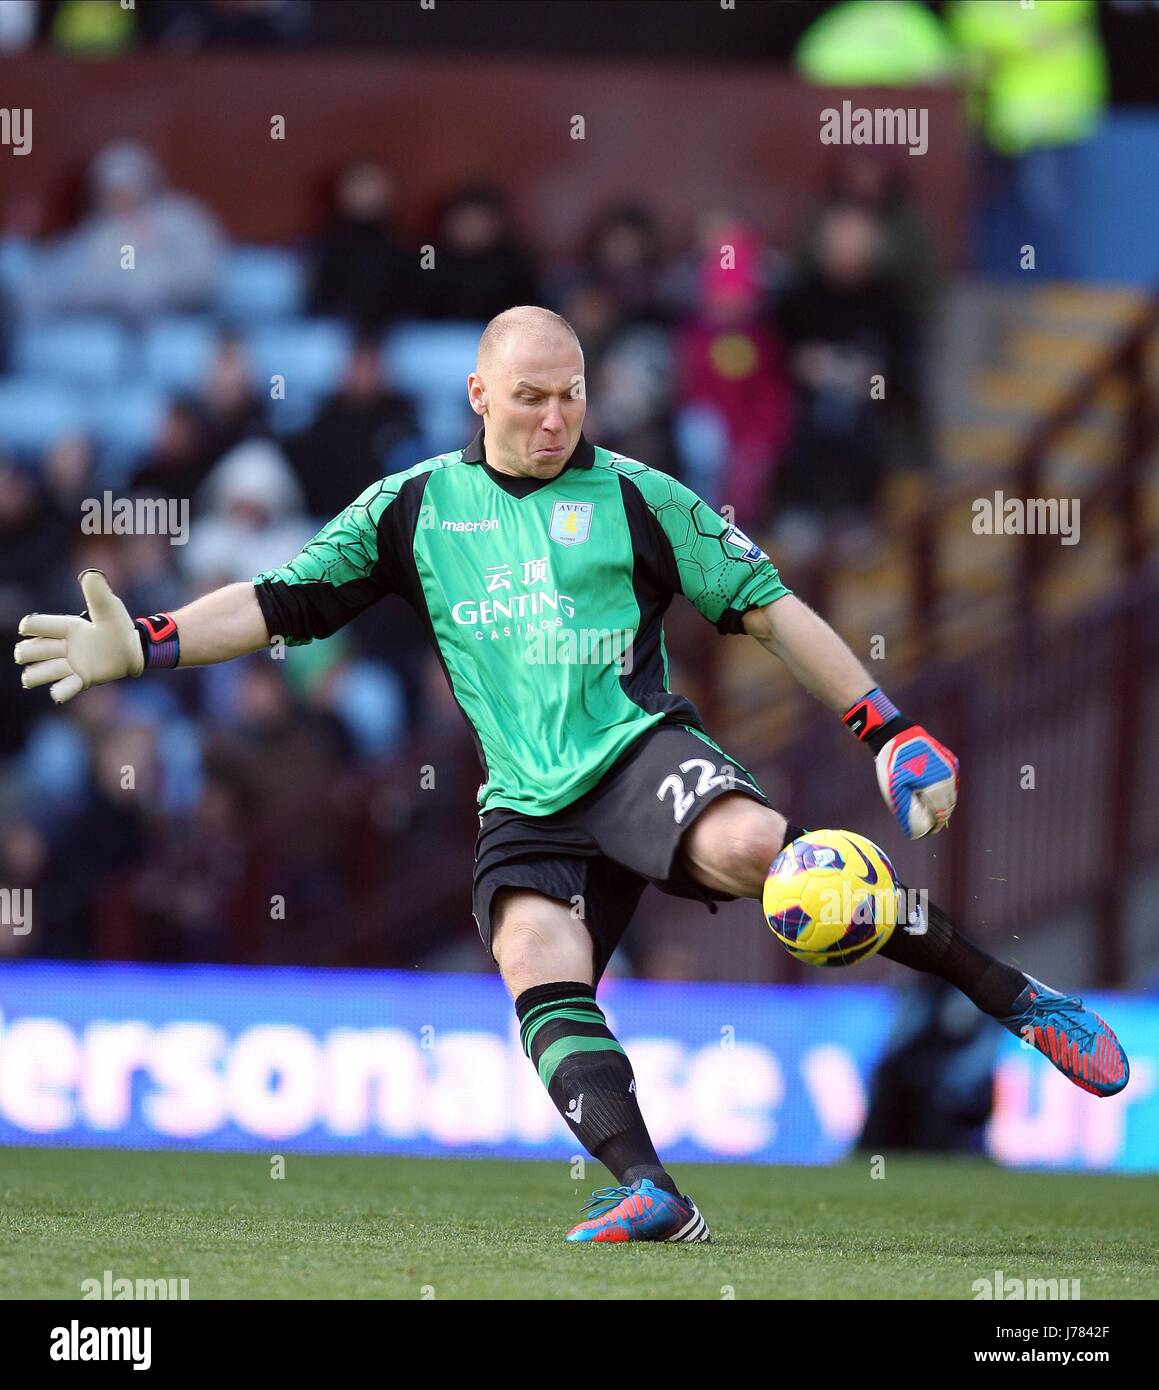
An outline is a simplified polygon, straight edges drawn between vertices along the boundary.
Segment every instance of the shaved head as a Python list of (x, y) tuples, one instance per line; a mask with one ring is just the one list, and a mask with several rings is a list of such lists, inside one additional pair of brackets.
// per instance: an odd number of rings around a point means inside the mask
[(580, 342), (570, 323), (559, 314), (539, 306), (525, 305), (512, 307), (496, 316), (487, 324), (478, 345), (476, 371), (485, 373), (506, 356), (512, 344), (548, 346), (558, 341), (561, 336), (569, 337), (578, 351)]
[(476, 369), (467, 378), (469, 405), (484, 420), (484, 446), (487, 464), (501, 472), (540, 478), (552, 478), (565, 467), (579, 441), (586, 408), (583, 354), (577, 335), (565, 318), (540, 306), (523, 305), (506, 310), (489, 321), (478, 344)]

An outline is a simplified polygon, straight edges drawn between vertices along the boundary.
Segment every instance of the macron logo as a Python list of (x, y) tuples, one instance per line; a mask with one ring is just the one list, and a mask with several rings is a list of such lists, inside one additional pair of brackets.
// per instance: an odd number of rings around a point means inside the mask
[(440, 529), (454, 533), (481, 532), (493, 532), (499, 529), (499, 521), (496, 517), (474, 521), (459, 521), (443, 520)]
[(566, 1117), (574, 1123), (578, 1125), (582, 1122), (582, 1105), (584, 1097), (584, 1093), (580, 1093), (578, 1098), (568, 1103)]

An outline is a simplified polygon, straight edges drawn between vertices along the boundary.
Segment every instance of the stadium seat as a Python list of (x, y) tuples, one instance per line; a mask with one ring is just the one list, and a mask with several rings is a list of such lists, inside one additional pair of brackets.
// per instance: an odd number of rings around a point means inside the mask
[(467, 374), (473, 370), (479, 338), (485, 325), (473, 322), (437, 323), (406, 322), (398, 325), (386, 336), (383, 352), (384, 365), (395, 389), (420, 397), (465, 397)]
[(136, 459), (146, 452), (155, 439), (164, 415), (167, 396), (150, 384), (137, 384), (91, 393), (82, 401), (84, 422), (114, 465)]
[[(301, 319), (255, 329), (244, 337), (245, 348), (255, 373), (255, 386), (264, 399), (269, 399), (270, 379), (275, 373), (285, 377), (286, 404), (294, 397), (307, 393), (317, 396), (328, 394), (336, 388), (350, 353), (353, 340), (353, 329), (347, 322), (336, 319)], [(275, 412), (281, 402), (271, 402)]]
[(34, 273), (40, 250), (32, 239), (0, 234), (0, 288), (18, 290)]
[(217, 307), (224, 317), (239, 325), (292, 316), (302, 312), (305, 295), (305, 273), (301, 257), (284, 249), (250, 246), (235, 249), (228, 257), (225, 277)]
[(97, 316), (79, 316), (55, 319), (29, 325), (15, 332), (12, 347), (12, 366), (16, 372), (43, 380), (88, 387), (110, 385), (119, 379), (126, 368), (127, 340), (125, 329), (113, 319)]
[(142, 353), (146, 380), (158, 388), (174, 392), (194, 392), (206, 378), (219, 338), (219, 331), (211, 319), (194, 316), (173, 316), (156, 319), (145, 330), (142, 343)]
[(480, 422), (473, 416), (467, 403), (465, 385), (458, 400), (453, 400), (446, 397), (420, 396), (417, 400), (417, 410), (421, 434), (424, 438), (433, 442), (432, 454), (456, 449), (468, 443), (478, 428)]
[(408, 322), (399, 324), (387, 335), (383, 349), (384, 366), (393, 389), (412, 395), (416, 401), (421, 432), (425, 439), (438, 442), (438, 450), (454, 449), (467, 442), (477, 426), (466, 401), (466, 377), (474, 367), (478, 341), (484, 325), (476, 322), (437, 323)]
[(323, 397), (315, 393), (298, 390), (287, 394), (284, 400), (270, 401), (266, 404), (265, 417), (271, 431), (277, 436), (284, 438), (291, 437), (309, 428), (318, 416), (323, 403)]
[(62, 435), (83, 427), (80, 393), (58, 384), (18, 377), (0, 378), (0, 444), (16, 449), (41, 450), (46, 448)]

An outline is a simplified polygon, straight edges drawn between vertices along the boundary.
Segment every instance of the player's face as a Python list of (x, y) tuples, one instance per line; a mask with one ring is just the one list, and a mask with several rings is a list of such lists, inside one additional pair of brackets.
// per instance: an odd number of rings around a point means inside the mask
[(572, 339), (562, 337), (556, 342), (512, 348), (483, 377), (473, 373), (470, 382), (472, 400), (480, 403), (485, 424), (487, 460), (497, 470), (519, 476), (550, 478), (560, 472), (578, 443), (586, 410), (582, 354)]

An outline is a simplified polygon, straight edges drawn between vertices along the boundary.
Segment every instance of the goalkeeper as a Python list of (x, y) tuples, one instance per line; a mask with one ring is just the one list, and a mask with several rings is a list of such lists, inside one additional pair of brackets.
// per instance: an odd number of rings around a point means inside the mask
[[(722, 634), (749, 634), (873, 751), (882, 794), (908, 836), (942, 830), (956, 805), (959, 763), (950, 750), (896, 709), (830, 627), (790, 593), (766, 554), (680, 482), (585, 440), (584, 358), (571, 325), (547, 310), (526, 305), (508, 310), (487, 324), (467, 386), (470, 405), (483, 422), (472, 443), (374, 483), (284, 566), (203, 596), (175, 613), (132, 619), (98, 570), (81, 574), (85, 616), (26, 616), (15, 654), (25, 688), (46, 686), (59, 704), (89, 687), (160, 667), (199, 666), (257, 652), (277, 637), (294, 646), (330, 635), (388, 593), (402, 594), (422, 619), (473, 734), (483, 767), (473, 897), (477, 926), (514, 1000), (524, 1050), (577, 1139), (615, 1175), (618, 1186), (599, 1190), (569, 1241), (707, 1240), (708, 1226), (658, 1158), (639, 1109), (632, 1067), (596, 1003), (596, 986), (647, 885), (709, 905), (741, 897), (759, 900), (772, 859), (803, 830), (770, 806), (756, 780), (709, 737), (693, 704), (669, 688), (662, 619), (671, 597), (682, 593)], [(1127, 1084), (1127, 1060), (1114, 1034), (1096, 1014), (969, 944), (940, 909), (931, 905), (924, 933), (895, 932), (882, 954), (952, 982), (981, 1009), (1039, 1047), (1073, 1082), (1101, 1096)]]

